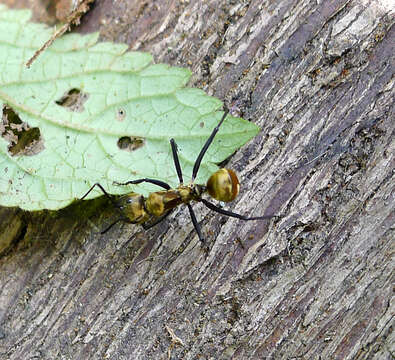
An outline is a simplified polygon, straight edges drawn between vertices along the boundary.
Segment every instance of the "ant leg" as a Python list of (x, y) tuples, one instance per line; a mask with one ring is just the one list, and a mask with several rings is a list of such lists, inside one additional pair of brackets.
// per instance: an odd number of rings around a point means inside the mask
[(141, 179), (128, 181), (124, 183), (120, 183), (115, 181), (112, 183), (116, 185), (120, 185), (139, 184), (145, 182), (153, 184), (161, 187), (167, 190), (168, 190), (172, 187), (166, 183), (162, 181), (154, 179), (145, 178)]
[(119, 222), (124, 220), (125, 219), (121, 217), (121, 218), (118, 219), (112, 223), (105, 229), (102, 231), (101, 232), (102, 235), (109, 231), (113, 226)]
[(200, 152), (196, 160), (193, 168), (192, 177), (192, 183), (196, 177), (198, 171), (201, 164), (201, 162), (207, 150), (211, 144), (220, 127), (228, 114), (229, 110), (225, 109), (224, 113), (220, 121), (216, 127), (213, 130), (210, 136), (207, 140)]
[(172, 209), (165, 214), (160, 217), (154, 221), (147, 224), (148, 223), (145, 223), (141, 224), (144, 230), (147, 230), (153, 227), (163, 221), (172, 211)]
[(205, 239), (204, 238), (201, 232), (200, 226), (199, 225), (192, 207), (188, 202), (187, 204), (194, 227), (198, 235), (199, 239), (204, 246), (206, 245)]
[(216, 212), (227, 216), (236, 218), (247, 221), (252, 220), (261, 220), (273, 218), (279, 218), (282, 216), (274, 215), (263, 216), (253, 217), (249, 217), (239, 214), (226, 210), (220, 208), (204, 199), (200, 200), (210, 209)]
[(177, 151), (177, 146), (175, 141), (173, 138), (169, 140), (171, 145), (174, 163), (179, 180), (180, 184), (183, 184), (183, 177), (181, 168)]

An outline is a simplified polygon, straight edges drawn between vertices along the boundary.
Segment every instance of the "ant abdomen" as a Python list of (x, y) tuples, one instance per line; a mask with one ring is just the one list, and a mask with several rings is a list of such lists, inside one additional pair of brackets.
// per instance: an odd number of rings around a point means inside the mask
[(207, 182), (207, 190), (211, 197), (217, 200), (227, 202), (233, 201), (239, 193), (239, 181), (234, 171), (230, 169), (221, 168), (212, 175)]

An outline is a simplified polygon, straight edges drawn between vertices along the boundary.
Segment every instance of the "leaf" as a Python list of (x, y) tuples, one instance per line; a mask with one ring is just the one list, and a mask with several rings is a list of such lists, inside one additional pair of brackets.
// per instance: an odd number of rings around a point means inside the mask
[[(0, 107), (3, 111), (0, 127), (0, 206), (17, 206), (26, 210), (59, 209), (80, 198), (95, 182), (100, 182), (109, 193), (120, 194), (133, 191), (145, 194), (159, 189), (150, 183), (132, 187), (114, 186), (113, 181), (123, 182), (129, 180), (148, 177), (168, 182), (172, 186), (177, 186), (178, 182), (168, 140), (173, 137), (177, 142), (185, 182), (190, 180), (193, 164), (201, 148), (222, 115), (222, 102), (197, 89), (184, 88), (190, 76), (190, 70), (153, 63), (151, 55), (138, 52), (127, 52), (127, 45), (105, 42), (97, 44), (98, 34), (83, 35), (69, 34), (57, 40), (27, 69), (24, 64), (50, 36), (53, 30), (40, 24), (29, 23), (30, 12), (9, 10), (0, 6)], [(216, 168), (215, 163), (222, 161), (257, 133), (258, 127), (240, 118), (228, 116), (204, 158), (196, 181), (203, 184)], [(90, 198), (103, 195), (98, 191), (92, 191)]]

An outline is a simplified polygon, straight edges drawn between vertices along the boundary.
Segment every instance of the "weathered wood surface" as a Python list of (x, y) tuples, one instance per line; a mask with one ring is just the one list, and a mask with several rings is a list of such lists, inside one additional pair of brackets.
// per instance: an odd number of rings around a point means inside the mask
[[(186, 209), (180, 209), (165, 222), (147, 232), (134, 225), (118, 225), (102, 237), (97, 230), (109, 223), (112, 213), (110, 208), (87, 219), (74, 218), (69, 210), (55, 214), (27, 214), (17, 209), (0, 209), (2, 255), (0, 259), (0, 359), (225, 359), (392, 359), (394, 355), (393, 315), (394, 251), (394, 28), (389, 1), (224, 1), (121, 1), (97, 0), (94, 8), (83, 20), (82, 31), (100, 30), (103, 40), (127, 42), (132, 48), (152, 52), (157, 61), (191, 68), (194, 73), (191, 83), (223, 99), (232, 111), (259, 125), (263, 131), (231, 158), (227, 166), (235, 168), (242, 181), (241, 196), (231, 205), (234, 211), (249, 214), (284, 214), (280, 221), (244, 222), (214, 214), (201, 206), (194, 206), (211, 245), (208, 256), (201, 249)], [(182, 345), (172, 341), (167, 328), (182, 340)]]

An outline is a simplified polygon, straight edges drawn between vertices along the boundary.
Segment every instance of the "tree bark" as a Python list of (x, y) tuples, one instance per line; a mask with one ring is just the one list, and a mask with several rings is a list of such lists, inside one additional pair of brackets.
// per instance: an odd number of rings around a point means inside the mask
[(1, 233), (0, 238), (0, 359), (394, 359), (393, 313), (394, 252), (394, 47), (393, 10), (383, 1), (229, 1), (223, 0), (191, 1), (122, 1), (98, 0), (83, 20), (79, 32), (100, 31), (102, 41), (127, 42), (132, 50), (152, 52), (157, 62), (190, 68), (194, 73), (189, 86), (201, 88), (223, 100), (234, 114), (238, 114), (260, 126), (262, 132), (230, 158), (226, 166), (236, 170), (241, 180), (241, 194), (232, 204), (231, 210), (248, 215), (281, 214), (282, 219), (263, 221), (243, 221), (215, 214), (199, 204), (194, 207), (209, 245), (208, 253), (203, 252), (185, 206), (181, 207), (161, 224), (147, 231), (136, 225), (118, 224), (103, 236), (100, 232), (115, 214), (105, 201), (98, 212), (88, 218), (76, 218), (69, 209), (55, 213), (26, 213), (16, 209), (0, 208)]

